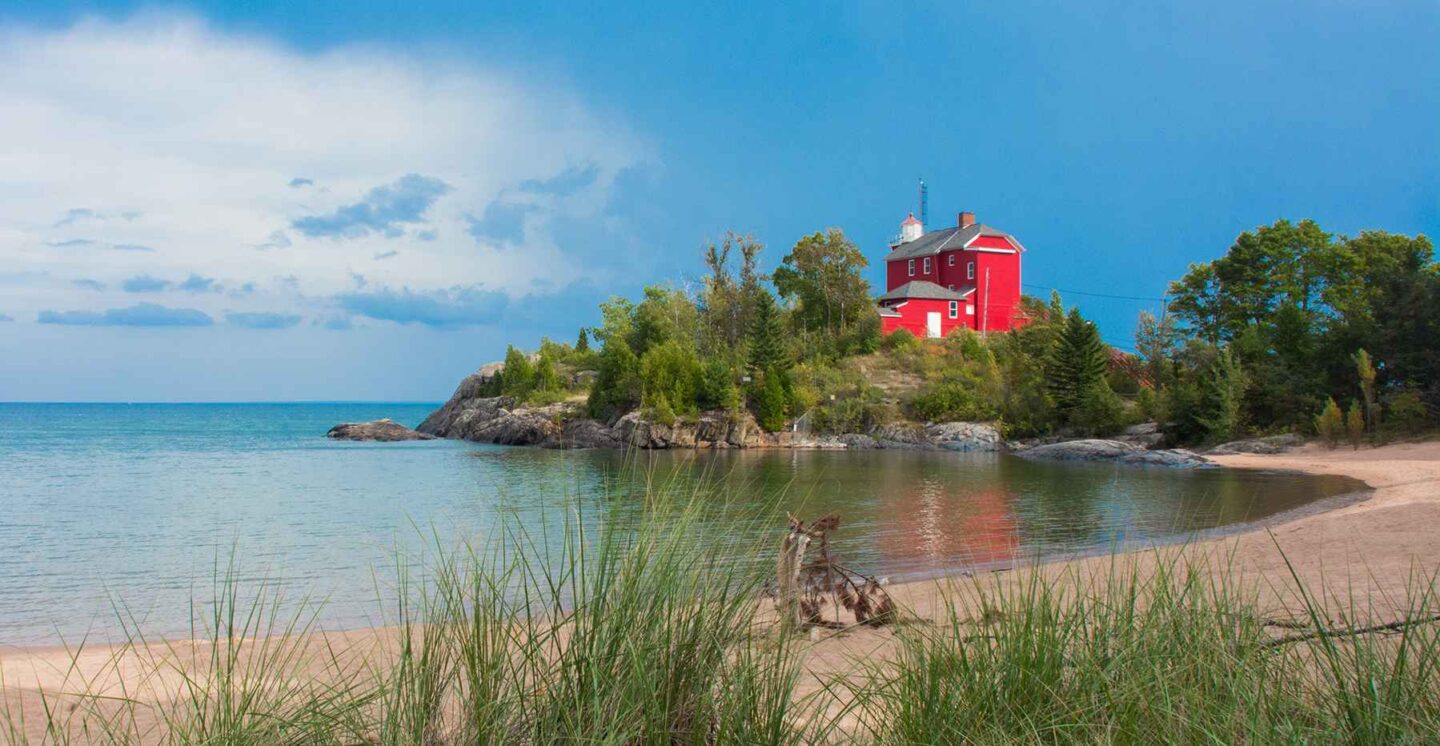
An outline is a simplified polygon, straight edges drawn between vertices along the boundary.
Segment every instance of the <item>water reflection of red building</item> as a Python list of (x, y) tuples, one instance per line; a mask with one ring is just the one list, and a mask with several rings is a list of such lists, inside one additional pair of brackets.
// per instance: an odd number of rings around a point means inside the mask
[(1015, 558), (1018, 546), (1015, 517), (1011, 509), (1011, 495), (998, 487), (968, 484), (947, 486), (942, 480), (926, 479), (909, 484), (906, 490), (890, 493), (893, 497), (887, 500), (887, 511), (894, 511), (888, 520), (895, 528), (882, 534), (875, 546), (887, 562), (893, 566), (939, 568), (960, 565), (983, 565), (1009, 561)]

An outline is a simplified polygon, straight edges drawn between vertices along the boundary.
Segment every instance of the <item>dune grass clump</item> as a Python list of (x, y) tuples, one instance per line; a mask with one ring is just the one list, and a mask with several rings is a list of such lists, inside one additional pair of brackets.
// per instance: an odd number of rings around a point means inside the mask
[(392, 664), (379, 693), (380, 736), (385, 743), (794, 743), (793, 692), (800, 660), (772, 631), (753, 627), (765, 566), (714, 562), (717, 553), (732, 556), (736, 548), (719, 549), (720, 540), (707, 538), (692, 511), (678, 514), (650, 514), (625, 529), (611, 525), (590, 538), (572, 524), (561, 543), (558, 558), (525, 535), (513, 535), (502, 551), (483, 556), (470, 552), (444, 560), (424, 603), (424, 621), (405, 625), (397, 663)]
[(132, 624), (98, 676), (68, 679), (65, 691), (43, 694), (37, 707), (0, 694), (0, 739), (8, 743), (334, 744), (694, 743), (781, 744), (814, 739), (801, 732), (803, 703), (794, 694), (801, 667), (797, 648), (770, 626), (755, 626), (762, 585), (773, 565), (745, 533), (710, 534), (695, 503), (674, 507), (657, 503), (627, 519), (611, 517), (592, 530), (579, 512), (569, 516), (558, 536), (534, 536), (509, 523), (485, 547), (443, 552), (415, 578), (402, 562), (386, 626), (374, 635), (320, 632), (314, 607), (287, 620), (276, 595), (261, 591), (248, 603), (233, 568), (220, 574), (213, 603), (196, 612), (195, 642), (150, 642)]
[[(1432, 743), (1440, 741), (1440, 636), (1432, 623), (1433, 579), (1414, 583), (1408, 621), (1384, 625), (1389, 635), (1370, 634), (1371, 629), (1329, 628), (1315, 598), (1301, 590), (1306, 615), (1297, 620), (1271, 620), (1258, 613), (1255, 597), (1233, 584), (1234, 568), (1204, 569), (1171, 559), (1159, 561), (1153, 571), (1115, 564), (1107, 575), (1089, 576), (1068, 568), (1056, 579), (1035, 571), (1022, 580), (966, 587), (978, 618), (951, 611), (940, 625), (904, 630), (895, 663), (874, 668), (870, 682), (855, 689), (852, 707), (869, 743), (944, 743), (1145, 744), (1154, 743)], [(1279, 628), (1309, 630), (1278, 636)]]
[[(147, 641), (135, 627), (98, 670), (81, 646), (62, 690), (17, 700), (0, 680), (0, 742), (20, 744), (553, 744), (1031, 743), (1035, 744), (1440, 743), (1440, 638), (1433, 577), (1414, 577), (1402, 616), (1356, 627), (1364, 609), (1327, 607), (1292, 575), (1296, 614), (1272, 620), (1234, 566), (1179, 552), (1117, 556), (1106, 569), (1094, 563), (1022, 569), (945, 587), (953, 601), (933, 620), (896, 608), (890, 627), (779, 622), (756, 610), (768, 604), (761, 589), (775, 569), (776, 541), (755, 541), (729, 524), (706, 524), (694, 500), (678, 508), (658, 504), (592, 525), (577, 511), (552, 535), (527, 533), (511, 522), (483, 544), (442, 553), (414, 574), (401, 562), (383, 630), (334, 633), (319, 630), (314, 610), (287, 616), (277, 593), (245, 593), (234, 569), (221, 571), (212, 602), (196, 609), (195, 641)], [(816, 635), (869, 635), (857, 650), (879, 652), (856, 668), (811, 665)]]

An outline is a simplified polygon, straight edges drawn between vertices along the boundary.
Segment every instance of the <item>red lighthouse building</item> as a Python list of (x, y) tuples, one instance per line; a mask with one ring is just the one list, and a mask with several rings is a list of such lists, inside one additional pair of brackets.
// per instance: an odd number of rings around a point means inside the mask
[(901, 225), (901, 232), (887, 257), (887, 292), (878, 299), (883, 332), (888, 334), (902, 328), (919, 337), (942, 337), (960, 326), (977, 331), (1007, 331), (1025, 323), (1020, 309), (1021, 289), (1021, 259), (1025, 249), (1014, 236), (977, 222), (974, 213), (960, 212), (955, 226), (929, 231), (911, 214)]

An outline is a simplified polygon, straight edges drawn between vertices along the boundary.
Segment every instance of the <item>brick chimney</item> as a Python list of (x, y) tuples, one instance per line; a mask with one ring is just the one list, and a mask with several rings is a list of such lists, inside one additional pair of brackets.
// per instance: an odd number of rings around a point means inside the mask
[(960, 212), (958, 216), (958, 226), (963, 229), (975, 224), (975, 214), (972, 212)]

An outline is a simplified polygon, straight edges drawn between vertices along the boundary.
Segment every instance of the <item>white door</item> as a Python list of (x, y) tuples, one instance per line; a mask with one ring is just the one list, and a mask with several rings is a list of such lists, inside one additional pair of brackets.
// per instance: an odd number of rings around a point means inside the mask
[(941, 323), (942, 316), (940, 312), (928, 312), (927, 317), (927, 335), (931, 338), (939, 338), (942, 336), (941, 331)]

